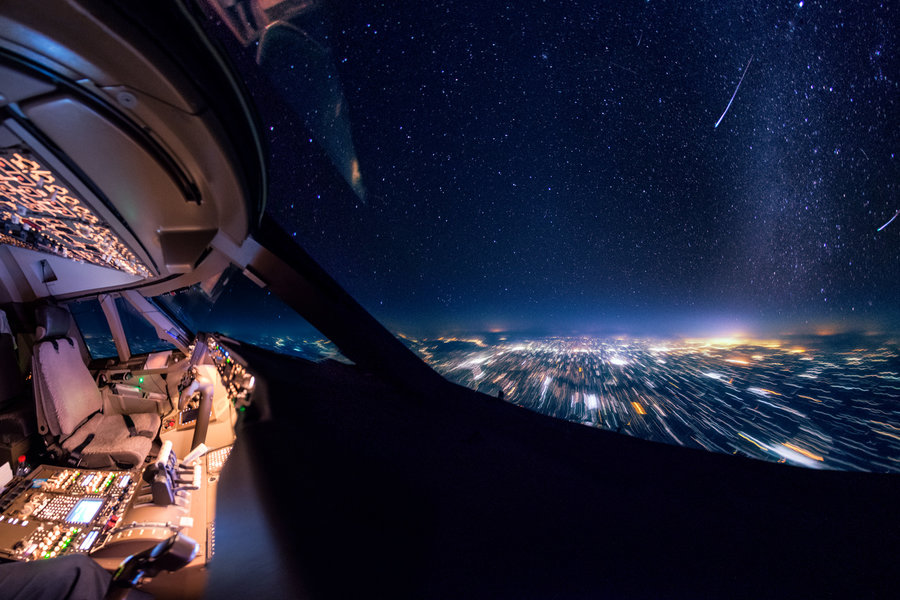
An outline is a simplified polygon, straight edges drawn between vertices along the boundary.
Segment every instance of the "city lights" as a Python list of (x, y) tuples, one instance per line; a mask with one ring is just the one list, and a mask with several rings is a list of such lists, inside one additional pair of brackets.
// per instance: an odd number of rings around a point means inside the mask
[(507, 401), (545, 414), (646, 439), (813, 468), (900, 472), (900, 415), (897, 411), (900, 383), (897, 343), (878, 339), (850, 349), (830, 347), (826, 338), (800, 348), (784, 340), (721, 339), (660, 340), (572, 338), (548, 338), (487, 343), (446, 345), (444, 340), (417, 340), (412, 346), (437, 370), (454, 381), (495, 396), (501, 391)]

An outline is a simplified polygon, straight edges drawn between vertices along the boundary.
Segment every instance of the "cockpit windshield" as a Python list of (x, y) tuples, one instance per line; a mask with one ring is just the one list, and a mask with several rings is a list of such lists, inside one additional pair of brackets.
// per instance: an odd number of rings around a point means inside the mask
[(846, 5), (815, 2), (576, 3), (460, 1), (434, 3), (210, 2), (220, 25), (210, 26), (242, 72), (264, 121), (272, 166), (268, 213), (366, 308), (448, 378), (547, 414), (658, 441), (832, 469), (900, 471), (899, 357), (900, 261), (895, 69), (889, 68), (899, 37), (887, 4), (872, 1)]
[(266, 349), (315, 361), (330, 359), (349, 362), (331, 342), (323, 337), (317, 330), (269, 291), (265, 290), (235, 269), (229, 269), (211, 280), (154, 297), (154, 302), (189, 330), (193, 332), (216, 332)]

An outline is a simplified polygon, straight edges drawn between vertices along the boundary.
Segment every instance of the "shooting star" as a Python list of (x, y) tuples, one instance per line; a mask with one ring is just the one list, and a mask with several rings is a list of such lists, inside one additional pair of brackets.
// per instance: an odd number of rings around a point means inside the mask
[(737, 85), (735, 90), (724, 111), (714, 126), (714, 128), (717, 128), (728, 111), (738, 91), (746, 73), (749, 68), (751, 61), (752, 63), (753, 56), (751, 55), (750, 59)]
[(900, 210), (897, 210), (893, 216), (885, 223), (880, 227), (876, 231), (879, 232), (886, 228), (889, 225), (896, 219), (899, 214), (900, 216)]
[(637, 72), (627, 67), (625, 67), (616, 63), (612, 62), (609, 64), (620, 69), (624, 71), (626, 71), (636, 76), (638, 76)]

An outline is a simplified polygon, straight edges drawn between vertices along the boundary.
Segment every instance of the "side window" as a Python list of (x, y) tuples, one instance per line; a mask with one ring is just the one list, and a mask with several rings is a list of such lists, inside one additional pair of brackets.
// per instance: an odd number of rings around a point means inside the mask
[(113, 338), (104, 313), (98, 300), (93, 298), (71, 302), (65, 305), (73, 316), (90, 354), (93, 359), (109, 358), (118, 356)]
[(145, 320), (141, 314), (126, 300), (120, 297), (115, 300), (116, 309), (119, 315), (129, 348), (132, 355), (146, 354), (159, 351), (176, 349), (172, 344), (159, 338), (153, 326)]
[(207, 282), (154, 297), (154, 302), (192, 331), (217, 332), (248, 343), (277, 352), (296, 356), (315, 361), (329, 359), (349, 362), (336, 347), (303, 318), (272, 293), (259, 287), (237, 270), (230, 270), (214, 282)]

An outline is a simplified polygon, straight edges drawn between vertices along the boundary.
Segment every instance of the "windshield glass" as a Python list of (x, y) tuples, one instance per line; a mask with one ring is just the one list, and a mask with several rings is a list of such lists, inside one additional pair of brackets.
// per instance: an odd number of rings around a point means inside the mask
[(268, 211), (365, 307), (449, 378), (548, 414), (669, 443), (833, 469), (900, 470), (900, 426), (897, 347), (900, 247), (897, 92), (895, 19), (885, 3), (753, 2), (517, 3), (448, 1), (391, 6), (364, 3), (286, 2), (253, 12), (259, 23), (241, 28), (222, 11), (219, 38), (231, 48), (266, 123), (272, 178)]
[(152, 325), (124, 298), (119, 297), (115, 299), (115, 304), (131, 354), (136, 355), (175, 349), (174, 345), (167, 341), (160, 339)]
[(74, 319), (92, 359), (112, 358), (118, 355), (114, 340), (107, 320), (100, 303), (95, 297), (71, 302), (66, 305)]
[(154, 297), (153, 301), (164, 309), (189, 330), (193, 332), (215, 332), (254, 345), (281, 353), (288, 354), (315, 361), (330, 359), (348, 362), (331, 342), (326, 339), (305, 320), (270, 292), (260, 287), (234, 268), (211, 280)]

